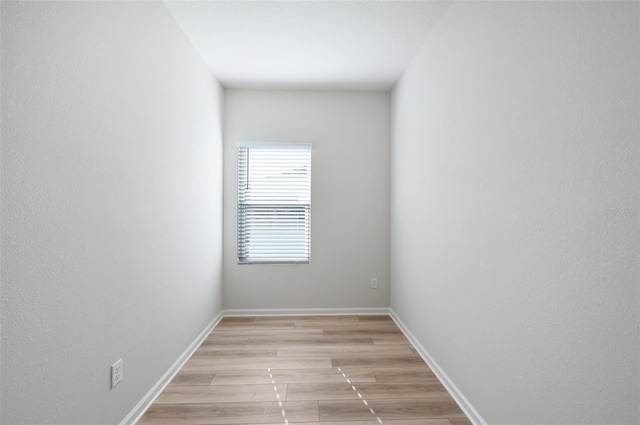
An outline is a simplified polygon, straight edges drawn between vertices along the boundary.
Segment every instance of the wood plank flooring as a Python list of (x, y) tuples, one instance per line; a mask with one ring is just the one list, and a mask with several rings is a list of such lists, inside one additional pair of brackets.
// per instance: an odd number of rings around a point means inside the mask
[(472, 425), (391, 319), (387, 316), (284, 316), (280, 317), (225, 317), (199, 348), (140, 420), (138, 425), (235, 425), (239, 424), (282, 425)]

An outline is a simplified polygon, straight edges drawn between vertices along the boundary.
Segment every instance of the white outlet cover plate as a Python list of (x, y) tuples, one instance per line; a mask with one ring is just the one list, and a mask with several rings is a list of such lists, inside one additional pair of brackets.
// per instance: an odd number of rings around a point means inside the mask
[(118, 361), (111, 366), (111, 388), (113, 388), (121, 382), (123, 378), (123, 370), (122, 359), (119, 359)]

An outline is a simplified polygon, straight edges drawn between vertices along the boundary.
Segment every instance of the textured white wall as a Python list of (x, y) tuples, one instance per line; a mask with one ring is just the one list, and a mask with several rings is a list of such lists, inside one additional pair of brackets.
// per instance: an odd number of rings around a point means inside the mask
[(640, 68), (639, 53), (639, 4), (630, 2), (477, 2), (452, 4), (410, 66), (392, 94), (391, 306), (489, 424), (639, 424), (639, 308), (638, 225), (639, 221), (638, 168)]
[[(162, 3), (141, 2), (2, 2), (2, 347), (2, 424), (118, 424), (221, 309), (222, 203), (222, 152), (221, 131), (222, 91)], [(110, 391), (110, 364), (123, 357), (124, 381)]]
[[(225, 90), (224, 265), (224, 309), (387, 307), (389, 300), (389, 171), (390, 97), (388, 92), (333, 92)], [(312, 156), (312, 257), (310, 265), (237, 265), (237, 151), (235, 146), (236, 140), (254, 140), (307, 141), (315, 144)], [(379, 277), (379, 289), (373, 291), (369, 286), (371, 277)]]

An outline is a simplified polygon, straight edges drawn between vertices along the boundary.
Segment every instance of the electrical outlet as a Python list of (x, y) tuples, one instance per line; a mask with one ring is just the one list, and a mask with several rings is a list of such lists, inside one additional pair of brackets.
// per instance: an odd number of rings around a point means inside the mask
[(371, 278), (371, 282), (370, 285), (371, 289), (377, 289), (378, 287), (378, 279), (376, 278)]
[(123, 370), (122, 359), (119, 359), (118, 361), (111, 366), (111, 388), (113, 388), (121, 382), (123, 378)]

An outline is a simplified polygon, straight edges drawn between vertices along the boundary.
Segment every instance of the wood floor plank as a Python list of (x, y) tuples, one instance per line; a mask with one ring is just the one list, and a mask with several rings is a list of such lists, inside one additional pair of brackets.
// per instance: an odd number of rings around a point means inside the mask
[(209, 385), (215, 376), (215, 372), (204, 373), (197, 371), (192, 372), (181, 370), (175, 375), (170, 384), (171, 385)]
[(445, 389), (439, 382), (423, 383), (357, 383), (349, 384), (343, 380), (341, 383), (333, 383), (289, 384), (288, 389), (287, 400), (313, 400), (364, 399), (369, 400), (395, 398), (405, 399), (420, 398), (440, 398), (447, 397), (448, 393)]
[(317, 402), (301, 401), (303, 402), (285, 402), (282, 408), (275, 402), (233, 403), (153, 404), (139, 423), (141, 425), (151, 425), (164, 424), (168, 421), (175, 425), (204, 425), (235, 424), (255, 424), (269, 422), (282, 422), (282, 409), (286, 410), (286, 419), (291, 422), (313, 422), (318, 420), (318, 407)]
[(320, 356), (356, 357), (371, 356), (410, 356), (416, 353), (408, 346), (394, 346), (396, 345), (383, 346), (343, 345), (330, 345), (328, 346), (285, 346), (278, 348), (277, 356), (291, 357)]
[(233, 357), (208, 357), (204, 358), (198, 357), (192, 357), (182, 369), (186, 371), (195, 371), (195, 370), (208, 372), (224, 370), (235, 370), (258, 369), (265, 370), (268, 368), (290, 369), (331, 368), (331, 358), (327, 357), (306, 357), (302, 358), (288, 357), (253, 357), (249, 358)]
[[(383, 423), (387, 425), (453, 425), (448, 419), (417, 419), (415, 420), (388, 420)], [(369, 421), (350, 421), (328, 422), (300, 422), (292, 423), (289, 425), (380, 425), (377, 420), (373, 420)], [(283, 425), (281, 421), (276, 423), (264, 424), (262, 425)], [(472, 425), (469, 421), (468, 425)], [(468, 424), (460, 424), (464, 425)]]
[(231, 331), (236, 330), (240, 333), (243, 331), (254, 331), (258, 329), (261, 329), (265, 331), (275, 331), (294, 330), (293, 323), (288, 325), (284, 323), (280, 324), (267, 324), (259, 325), (255, 323), (248, 324), (240, 323), (239, 324), (227, 325), (216, 328), (217, 332), (227, 332)]
[(383, 337), (394, 336), (399, 338), (404, 335), (396, 327), (391, 325), (383, 327), (377, 327), (373, 328), (364, 323), (357, 326), (349, 326), (333, 327), (330, 329), (324, 328), (324, 336), (368, 336), (375, 337), (373, 336)]
[(294, 319), (285, 317), (257, 317), (251, 322), (244, 322), (240, 321), (227, 323), (223, 324), (230, 327), (237, 326), (247, 327), (245, 326), (253, 326), (257, 328), (272, 327), (292, 327), (294, 324)]
[[(292, 370), (272, 369), (273, 378), (277, 384), (308, 383), (342, 383), (346, 379), (335, 369), (328, 369), (302, 369)], [(211, 382), (211, 385), (226, 385), (235, 383), (240, 384), (266, 384), (272, 382), (266, 373), (260, 370), (238, 370), (236, 371), (218, 371)], [(375, 382), (375, 377), (370, 369), (350, 369), (349, 376), (354, 383)]]
[[(356, 329), (350, 328), (340, 329), (333, 327), (335, 328), (323, 328), (323, 337), (346, 338), (362, 338), (369, 337), (367, 338), (380, 337), (399, 336), (402, 334), (397, 334), (391, 330), (379, 329)], [(304, 328), (307, 329), (315, 329), (313, 328)]]
[(311, 337), (323, 337), (322, 329), (307, 328), (287, 330), (280, 329), (258, 330), (256, 328), (236, 330), (229, 328), (225, 329), (222, 329), (211, 334), (206, 339), (213, 339), (223, 337), (248, 338), (253, 338), (258, 337), (262, 338), (267, 337), (271, 337), (276, 340), (280, 338)]
[(375, 414), (384, 421), (395, 419), (418, 419), (422, 418), (465, 419), (464, 415), (452, 398), (432, 399), (425, 398), (408, 400), (401, 399), (389, 400), (372, 400), (365, 406), (360, 400), (341, 400), (319, 401), (319, 421), (328, 421), (370, 420), (372, 416), (370, 409), (374, 410)]
[[(186, 386), (174, 385), (167, 387), (155, 402), (159, 404), (175, 403), (173, 404), (188, 403), (201, 403), (234, 402), (277, 401), (273, 384), (263, 384), (261, 385), (242, 385), (198, 386), (188, 385)], [(277, 386), (281, 399), (286, 401), (287, 388), (287, 384), (282, 384)]]
[(382, 344), (380, 345), (387, 344), (403, 344), (410, 345), (410, 343), (404, 335), (400, 334), (399, 335), (393, 334), (377, 334), (373, 335), (370, 335), (375, 345)]
[(425, 364), (408, 367), (396, 368), (390, 368), (386, 367), (382, 368), (371, 368), (377, 382), (385, 383), (415, 381), (421, 382), (438, 381), (435, 375)]
[(332, 400), (328, 401), (318, 401), (318, 409), (319, 421), (341, 421), (369, 421), (376, 418), (375, 412), (371, 413), (370, 408), (363, 404), (363, 402), (354, 400)]
[[(344, 381), (344, 377), (334, 368), (326, 370), (274, 370), (273, 373), (276, 382), (291, 383), (304, 383), (313, 382), (317, 383), (330, 382), (339, 382)], [(370, 369), (358, 369), (350, 371), (350, 379), (354, 382), (374, 382), (375, 379)]]
[(314, 322), (302, 322), (295, 321), (294, 326), (304, 326), (305, 323), (309, 326), (319, 324), (325, 324), (332, 329), (338, 330), (359, 329), (393, 329), (399, 332), (401, 332), (393, 321), (379, 320), (355, 320), (357, 321), (343, 322), (339, 322), (319, 321), (315, 323)]
[(271, 379), (266, 371), (267, 370), (224, 370), (222, 371), (218, 371), (210, 382), (210, 385), (234, 385), (255, 384), (271, 384)]
[(323, 324), (327, 323), (331, 324), (348, 323), (353, 323), (359, 321), (357, 316), (353, 315), (335, 315), (331, 316), (293, 316), (294, 321), (300, 324), (300, 325), (307, 324), (313, 325), (318, 324)]
[(193, 357), (206, 357), (210, 356), (219, 357), (275, 357), (278, 352), (278, 346), (272, 345), (266, 345), (222, 346), (214, 344), (203, 344), (194, 352)]
[(332, 357), (332, 367), (374, 367), (393, 366), (398, 367), (418, 365), (424, 364), (424, 362), (420, 356), (415, 354), (399, 356), (369, 357)]
[(266, 337), (260, 338), (251, 338), (246, 342), (249, 344), (265, 345), (278, 341), (279, 346), (291, 346), (308, 345), (312, 346), (333, 345), (352, 345), (356, 344), (369, 345), (373, 345), (373, 340), (369, 337), (344, 336), (338, 337), (312, 336), (306, 336), (300, 337), (287, 338), (289, 337), (273, 338)]
[(375, 321), (364, 323), (359, 321), (357, 317), (351, 316), (348, 320), (337, 318), (315, 319), (316, 320), (306, 319), (299, 319), (294, 321), (294, 328), (317, 327), (341, 329), (343, 328), (348, 329), (353, 329), (364, 328), (368, 326), (381, 327), (386, 327), (393, 323), (391, 322)]

